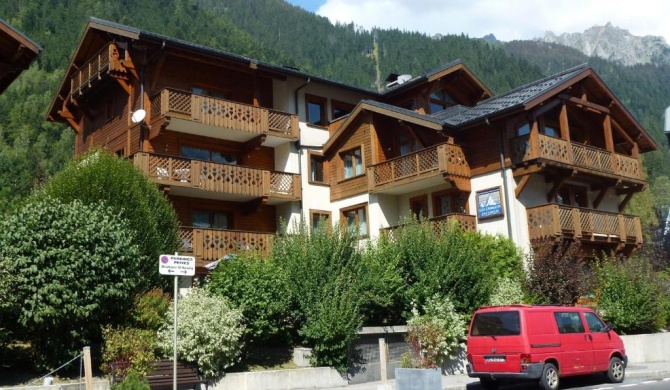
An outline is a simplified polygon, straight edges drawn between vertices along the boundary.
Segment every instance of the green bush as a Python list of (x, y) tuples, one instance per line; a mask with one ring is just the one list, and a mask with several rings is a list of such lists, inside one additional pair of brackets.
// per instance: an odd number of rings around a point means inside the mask
[(160, 289), (154, 289), (135, 296), (133, 308), (131, 313), (133, 325), (141, 329), (146, 329), (156, 331), (163, 325), (166, 313), (170, 308), (171, 300), (171, 296)]
[(520, 281), (512, 278), (513, 277), (502, 277), (498, 279), (498, 283), (494, 289), (489, 302), (490, 305), (503, 305), (520, 304), (526, 301), (524, 292)]
[(178, 231), (178, 223), (174, 209), (158, 187), (128, 161), (103, 150), (95, 150), (72, 162), (48, 182), (39, 195), (59, 199), (63, 204), (78, 200), (85, 204), (89, 204), (103, 202), (115, 211), (119, 218), (125, 220), (133, 235), (133, 243), (139, 247), (142, 267), (143, 267), (142, 290), (146, 291), (154, 287), (169, 287), (169, 280), (159, 274), (156, 264), (159, 255), (165, 253), (174, 253), (179, 244)]
[(142, 377), (139, 373), (131, 371), (125, 378), (121, 383), (117, 384), (111, 386), (111, 390), (150, 390), (149, 384), (147, 380), (142, 378)]
[(242, 310), (246, 322), (245, 335), (245, 345), (264, 345), (288, 342), (290, 337), (289, 332), (292, 328), (290, 314), (291, 296), (289, 290), (289, 281), (285, 272), (273, 261), (265, 260), (257, 256), (247, 255), (240, 255), (227, 260), (221, 260), (215, 271), (211, 273), (207, 283), (207, 289), (218, 296), (226, 297), (237, 307)]
[[(203, 375), (210, 380), (215, 380), (223, 376), (226, 369), (238, 362), (242, 346), (242, 338), (244, 333), (243, 316), (240, 310), (232, 308), (226, 299), (214, 295), (205, 289), (194, 288), (184, 297), (178, 298), (178, 340), (177, 351), (179, 360), (195, 364)], [(165, 322), (158, 333), (159, 347), (166, 356), (172, 356), (173, 350), (173, 312), (168, 310)]]
[(541, 304), (555, 304), (572, 305), (576, 303), (578, 298), (593, 290), (592, 273), (586, 266), (579, 243), (563, 241), (557, 243), (547, 241), (539, 245), (533, 256), (528, 259), (528, 276), (525, 283), (526, 289), (530, 295), (533, 302)]
[(77, 355), (83, 346), (101, 341), (101, 326), (118, 324), (123, 320), (141, 281), (143, 265), (131, 231), (118, 214), (102, 204), (84, 204), (80, 201), (64, 204), (52, 198), (45, 197), (33, 200), (17, 212), (0, 223), (0, 263), (14, 270), (15, 279), (10, 286), (11, 295), (5, 303), (11, 305), (16, 316), (13, 332), (31, 344), (36, 362), (41, 366), (54, 366)]
[(664, 275), (654, 272), (649, 260), (634, 257), (626, 260), (611, 258), (604, 259), (597, 266), (595, 270), (598, 288), (596, 297), (598, 311), (605, 320), (611, 322), (616, 330), (624, 334), (633, 334), (657, 332), (667, 324), (667, 312), (669, 297)]
[(465, 338), (466, 324), (462, 316), (456, 313), (453, 303), (447, 298), (442, 298), (434, 296), (428, 300), (424, 309), (424, 314), (420, 314), (417, 309), (413, 309), (413, 317), (408, 320), (408, 327), (407, 340), (412, 356), (413, 365), (418, 368), (437, 368), (448, 358), (453, 358), (461, 343)]
[(103, 328), (102, 333), (104, 344), (102, 358), (103, 363), (102, 368), (103, 372), (111, 374), (116, 378), (125, 378), (129, 372), (133, 372), (138, 373), (143, 376), (150, 372), (152, 363), (157, 359), (154, 352), (157, 344), (157, 336), (155, 331), (133, 328), (121, 328), (117, 329), (107, 326)]

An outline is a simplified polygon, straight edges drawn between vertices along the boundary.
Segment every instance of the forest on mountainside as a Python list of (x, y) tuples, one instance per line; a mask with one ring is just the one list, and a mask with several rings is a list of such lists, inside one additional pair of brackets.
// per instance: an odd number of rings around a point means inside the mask
[(589, 58), (568, 47), (531, 41), (492, 43), (462, 35), (428, 36), (424, 34), (393, 29), (368, 31), (351, 24), (333, 25), (326, 19), (280, 0), (123, 0), (112, 2), (100, 0), (21, 0), (0, 3), (0, 17), (45, 48), (34, 64), (0, 98), (0, 212), (6, 212), (47, 178), (60, 170), (72, 153), (73, 132), (68, 128), (45, 121), (45, 114), (88, 20), (92, 16), (224, 50), (279, 65), (290, 66), (319, 76), (373, 90), (380, 87), (389, 73), (419, 75), (459, 58), (496, 94), (581, 63), (589, 62), (614, 92), (659, 144), (659, 151), (644, 156), (652, 190), (639, 197), (643, 208), (657, 210), (655, 218), (665, 218), (660, 211), (667, 210), (670, 200), (663, 197), (667, 191), (655, 189), (656, 178), (670, 178), (670, 160), (666, 141), (662, 132), (662, 115), (666, 106), (670, 105), (670, 73), (666, 66), (648, 65), (625, 67), (596, 58)]

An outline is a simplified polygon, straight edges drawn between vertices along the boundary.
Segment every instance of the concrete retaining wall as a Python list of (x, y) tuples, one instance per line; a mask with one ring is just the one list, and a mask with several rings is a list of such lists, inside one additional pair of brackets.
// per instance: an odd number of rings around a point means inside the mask
[(219, 382), (208, 387), (213, 390), (278, 390), (301, 389), (311, 389), (341, 387), (349, 385), (347, 380), (340, 375), (335, 369), (328, 367), (317, 367), (310, 368), (287, 370), (234, 373), (228, 374)]
[(623, 340), (630, 363), (670, 362), (670, 333), (656, 333), (654, 334), (648, 334), (621, 336)]
[[(64, 383), (56, 384), (45, 386), (41, 385), (35, 386), (22, 386), (4, 387), (0, 387), (0, 390), (86, 390), (86, 384), (82, 382), (80, 383), (76, 382), (74, 383)], [(110, 386), (109, 381), (105, 380), (93, 380), (93, 390), (109, 390)]]

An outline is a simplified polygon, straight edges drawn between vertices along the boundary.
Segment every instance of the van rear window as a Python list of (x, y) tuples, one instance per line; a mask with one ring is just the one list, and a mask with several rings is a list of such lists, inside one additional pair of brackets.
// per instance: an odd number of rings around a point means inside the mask
[(475, 314), (472, 324), (470, 336), (494, 336), (519, 335), (521, 330), (520, 323), (520, 316), (518, 311), (502, 311), (498, 312), (488, 312)]

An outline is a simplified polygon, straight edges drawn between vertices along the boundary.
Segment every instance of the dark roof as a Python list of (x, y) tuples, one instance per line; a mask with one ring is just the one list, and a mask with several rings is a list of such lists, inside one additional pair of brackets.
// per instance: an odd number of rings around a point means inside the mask
[(4, 91), (23, 71), (27, 69), (43, 49), (40, 45), (36, 43), (0, 18), (0, 66), (3, 70), (0, 73), (0, 93)]
[(431, 116), (415, 112), (415, 111), (388, 104), (372, 100), (362, 100), (359, 104), (363, 103), (368, 105), (373, 106), (392, 112), (399, 114), (406, 115), (420, 120), (424, 120), (430, 122), (440, 125), (444, 124), (441, 119), (435, 118)]
[(498, 115), (514, 108), (521, 107), (545, 93), (560, 84), (576, 76), (589, 68), (588, 64), (583, 64), (545, 78), (519, 87), (497, 96), (485, 100), (480, 102), (475, 106), (462, 111), (454, 115), (453, 107), (447, 109), (434, 114), (432, 116), (443, 120), (445, 125), (452, 127), (460, 127), (485, 118)]
[(464, 63), (460, 58), (435, 68), (419, 76), (414, 77), (411, 79), (401, 84), (396, 84), (390, 87), (381, 94), (384, 95), (397, 92), (397, 90), (409, 88), (414, 85), (422, 82), (426, 80), (432, 76), (440, 72), (458, 65)]
[(159, 42), (164, 41), (176, 46), (214, 55), (236, 61), (255, 64), (258, 68), (276, 72), (281, 74), (294, 76), (344, 88), (376, 97), (380, 96), (377, 92), (334, 81), (329, 79), (309, 74), (295, 69), (295, 68), (276, 65), (256, 60), (252, 58), (199, 44), (190, 42), (180, 39), (170, 37), (149, 31), (127, 26), (113, 22), (93, 17), (90, 17), (89, 21), (100, 25), (127, 32), (137, 35), (142, 38)]

